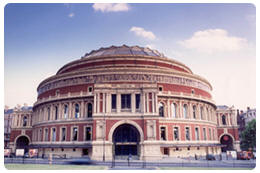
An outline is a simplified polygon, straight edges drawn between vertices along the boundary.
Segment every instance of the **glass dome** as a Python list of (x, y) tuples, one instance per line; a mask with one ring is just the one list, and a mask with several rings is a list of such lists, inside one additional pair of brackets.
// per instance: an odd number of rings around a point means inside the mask
[(97, 50), (94, 50), (89, 53), (85, 54), (84, 58), (96, 57), (101, 56), (120, 55), (131, 55), (146, 56), (161, 57), (165, 57), (164, 54), (163, 54), (156, 50), (151, 49), (147, 47), (143, 48), (144, 47), (134, 46), (128, 46), (124, 45), (122, 46), (113, 46), (106, 48), (101, 48)]

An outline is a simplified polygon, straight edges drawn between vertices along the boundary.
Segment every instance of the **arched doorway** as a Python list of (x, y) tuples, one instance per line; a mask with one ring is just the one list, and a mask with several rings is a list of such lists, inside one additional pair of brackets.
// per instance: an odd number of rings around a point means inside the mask
[(233, 138), (232, 140), (231, 136), (227, 135), (223, 135), (220, 140), (220, 143), (225, 146), (221, 147), (222, 152), (226, 152), (228, 150), (233, 150)]
[(20, 136), (16, 141), (16, 149), (24, 149), (24, 153), (27, 153), (29, 148), (29, 139), (25, 136)]
[(133, 125), (127, 124), (122, 124), (115, 129), (113, 135), (113, 147), (115, 156), (127, 156), (131, 154), (133, 156), (138, 156), (140, 155), (138, 151), (140, 150), (139, 145), (140, 139), (140, 135), (137, 129)]

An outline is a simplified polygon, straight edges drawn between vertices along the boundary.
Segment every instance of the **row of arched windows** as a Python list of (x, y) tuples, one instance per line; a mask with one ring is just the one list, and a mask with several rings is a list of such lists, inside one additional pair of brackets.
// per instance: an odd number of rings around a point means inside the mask
[[(183, 118), (190, 118), (188, 117), (195, 119), (206, 119), (206, 116), (208, 117), (208, 120), (212, 120), (212, 116), (211, 118), (213, 112), (207, 108), (206, 109), (206, 114), (205, 113), (204, 108), (202, 105), (199, 109), (199, 111), (200, 113), (198, 114), (197, 106), (195, 105), (192, 106), (192, 115), (189, 114), (189, 109), (187, 104), (184, 104), (182, 107)], [(178, 107), (176, 103), (172, 103), (171, 106), (171, 113), (170, 117), (175, 118), (177, 118), (179, 116), (178, 113)], [(163, 103), (161, 101), (159, 104), (159, 116), (164, 117), (165, 111), (165, 107)]]
[(24, 127), (31, 126), (31, 116), (27, 114), (28, 115), (24, 115), (16, 114), (12, 119), (12, 126), (20, 127)]
[[(58, 120), (60, 117), (60, 119), (77, 118), (81, 117), (80, 104), (76, 103), (75, 103), (72, 108), (72, 116), (71, 114), (69, 118), (69, 111), (70, 113), (69, 107), (67, 104), (63, 104), (61, 112), (59, 109), (59, 107), (58, 105), (54, 105), (53, 107), (53, 111), (51, 111), (51, 106), (47, 107), (46, 112), (45, 114), (44, 108), (40, 109), (39, 110), (37, 115), (38, 115), (35, 120), (36, 122), (47, 120), (45, 121), (54, 120)], [(88, 118), (92, 117), (93, 112), (93, 108), (92, 103), (87, 103), (86, 106), (85, 110), (86, 110), (84, 117), (88, 117)]]

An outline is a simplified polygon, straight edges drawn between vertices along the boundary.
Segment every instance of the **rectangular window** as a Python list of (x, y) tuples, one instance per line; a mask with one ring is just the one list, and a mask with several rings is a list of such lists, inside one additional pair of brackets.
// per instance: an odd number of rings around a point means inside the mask
[(46, 127), (45, 132), (44, 140), (47, 141), (48, 141), (48, 129)]
[(112, 106), (111, 104), (112, 109), (116, 109), (117, 105), (116, 102), (117, 104), (117, 98), (116, 100), (117, 96), (116, 94), (112, 94), (111, 98), (111, 102)]
[(77, 127), (73, 127), (73, 137), (72, 135), (73, 139), (71, 140), (76, 141), (78, 140), (78, 128)]
[(166, 128), (165, 127), (162, 127), (160, 128), (161, 140), (166, 140)]
[(209, 129), (209, 140), (212, 140), (211, 131), (211, 129)]
[(203, 135), (205, 141), (206, 139), (206, 128), (203, 128)]
[(185, 128), (186, 135), (184, 136), (186, 136), (186, 140), (188, 140), (189, 142), (190, 138), (190, 128), (188, 127)]
[(121, 94), (121, 109), (131, 109), (131, 94)]
[(68, 105), (64, 105), (64, 118), (67, 119), (68, 115)]
[(197, 126), (195, 129), (195, 139), (198, 140), (199, 140), (199, 130)]
[(136, 110), (140, 109), (140, 94), (135, 94), (136, 106)]
[(215, 130), (213, 128), (213, 140), (215, 140)]
[(174, 140), (178, 141), (179, 139), (179, 128), (178, 127), (174, 127)]
[(169, 148), (164, 148), (164, 155), (169, 155)]
[(59, 111), (57, 106), (55, 106), (55, 120), (59, 119), (58, 118), (58, 111)]
[(91, 133), (92, 135), (91, 128), (92, 127), (86, 127), (85, 130), (85, 139), (86, 141), (90, 141), (92, 137)]
[(64, 126), (61, 131), (61, 141), (66, 141), (66, 128)]
[(149, 109), (149, 112), (152, 112), (153, 107), (152, 102), (152, 93), (149, 93), (148, 97), (148, 101), (149, 105), (148, 104), (149, 108), (148, 106)]
[(56, 129), (54, 128), (52, 128), (52, 141), (56, 141)]

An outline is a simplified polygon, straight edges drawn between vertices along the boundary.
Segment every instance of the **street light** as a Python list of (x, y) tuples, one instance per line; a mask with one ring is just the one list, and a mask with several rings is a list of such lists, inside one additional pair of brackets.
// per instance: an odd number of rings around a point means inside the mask
[(103, 116), (103, 123), (104, 121), (103, 128), (103, 163), (105, 160), (105, 134), (106, 136), (105, 131), (105, 127), (106, 129), (105, 124), (106, 124), (105, 119), (105, 113)]

